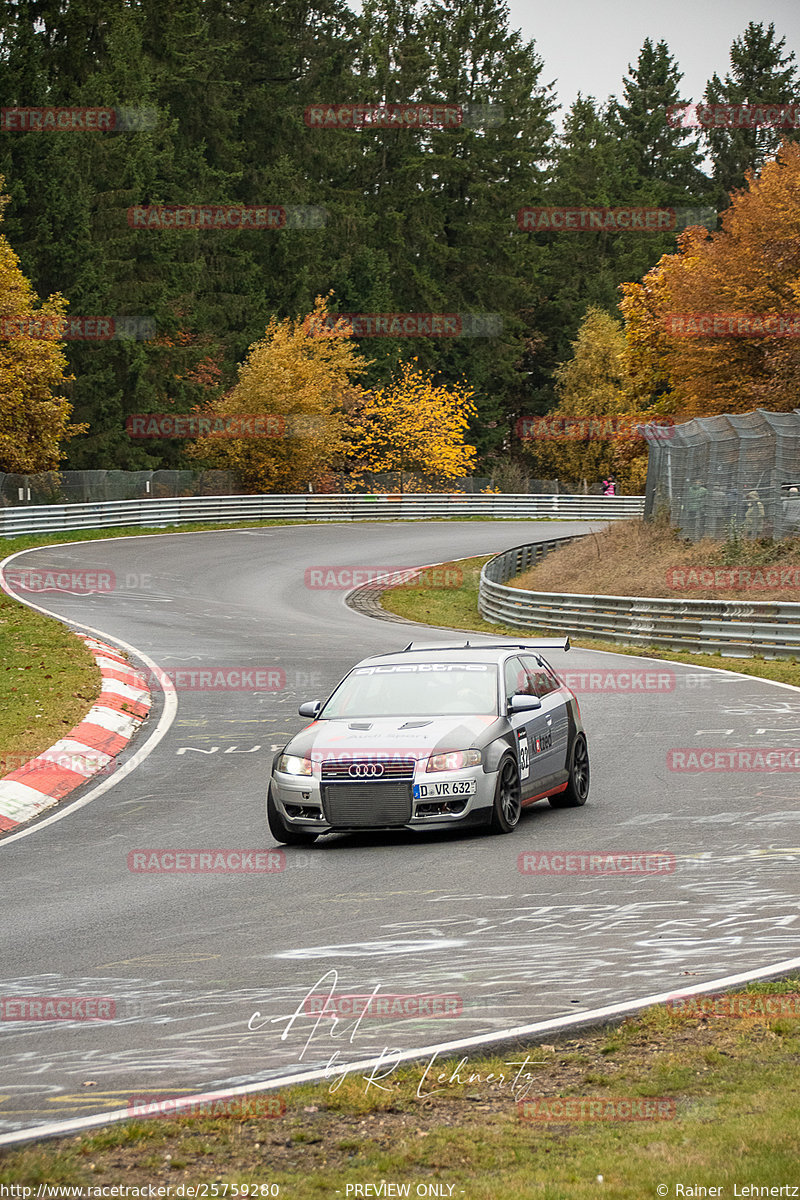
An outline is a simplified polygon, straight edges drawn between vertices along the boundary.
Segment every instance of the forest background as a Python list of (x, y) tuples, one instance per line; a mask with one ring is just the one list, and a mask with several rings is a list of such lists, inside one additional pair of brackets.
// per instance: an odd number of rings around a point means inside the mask
[[(312, 313), (318, 295), (340, 313), (461, 313), (470, 336), (361, 339), (360, 352), (370, 360), (359, 386), (379, 393), (410, 359), (442, 385), (470, 388), (469, 436), (478, 472), (513, 475), (518, 462), (547, 474), (548, 450), (525, 440), (525, 420), (553, 412), (572, 386), (578, 413), (596, 411), (572, 356), (599, 359), (600, 389), (615, 393), (602, 412), (624, 409), (609, 363), (624, 342), (620, 284), (634, 284), (679, 247), (694, 214), (724, 213), (751, 170), (759, 172), (800, 129), (701, 129), (670, 120), (667, 113), (693, 100), (681, 94), (681, 72), (666, 43), (647, 40), (614, 98), (579, 97), (558, 122), (558, 101), (536, 47), (510, 28), (508, 9), (496, 0), (369, 0), (357, 16), (338, 0), (185, 1), (169, 7), (152, 0), (70, 0), (16, 0), (0, 4), (0, 91), (4, 106), (124, 107), (147, 115), (138, 130), (43, 134), (0, 131), (0, 169), (8, 198), (2, 231), (38, 297), (66, 297), (70, 314), (138, 317), (152, 322), (152, 338), (66, 342), (66, 396), (82, 432), (64, 443), (64, 469), (196, 467), (185, 439), (132, 440), (125, 425), (132, 413), (187, 413), (216, 405), (235, 385), (242, 364), (269, 324)], [(775, 28), (750, 23), (705, 89), (707, 103), (793, 104), (797, 95), (798, 70)], [(519, 228), (518, 210), (532, 206), (671, 208), (684, 214), (673, 231), (528, 231)], [(295, 217), (275, 229), (131, 228), (130, 211), (138, 205), (280, 205)], [(451, 128), (319, 127), (308, 110), (353, 103), (370, 106), (413, 103), (457, 106), (464, 119)], [(669, 413), (663, 377), (639, 364), (639, 410)], [(641, 314), (633, 313), (636, 337), (643, 341)]]

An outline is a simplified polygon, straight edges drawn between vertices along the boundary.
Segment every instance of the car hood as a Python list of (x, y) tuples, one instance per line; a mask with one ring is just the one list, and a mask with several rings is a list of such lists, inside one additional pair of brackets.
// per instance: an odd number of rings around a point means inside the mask
[(498, 721), (497, 716), (451, 716), (430, 718), (416, 717), (316, 721), (294, 737), (286, 748), (286, 752), (321, 761), (340, 758), (374, 758), (399, 756), (420, 759), (436, 753), (467, 748), (485, 743), (488, 729)]

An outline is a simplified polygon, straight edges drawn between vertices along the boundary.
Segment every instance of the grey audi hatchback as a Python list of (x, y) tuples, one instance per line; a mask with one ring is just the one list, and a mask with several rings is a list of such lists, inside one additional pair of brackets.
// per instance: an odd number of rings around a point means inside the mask
[(577, 699), (545, 659), (542, 650), (569, 650), (569, 638), (532, 641), (468, 641), (450, 645), (410, 643), (404, 650), (365, 659), (354, 666), (324, 703), (317, 700), (300, 705), (299, 715), (313, 719), (274, 759), (266, 803), (269, 830), (280, 843), (305, 844), (328, 832), (399, 829), (423, 830), (478, 825), (497, 833), (512, 833), (525, 807), (545, 797), (554, 808), (582, 806), (588, 797), (590, 776), (587, 743)]

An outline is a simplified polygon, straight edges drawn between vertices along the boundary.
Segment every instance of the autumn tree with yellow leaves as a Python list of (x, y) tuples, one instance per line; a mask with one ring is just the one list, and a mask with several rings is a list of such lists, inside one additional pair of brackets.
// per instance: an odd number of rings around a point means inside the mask
[(595, 483), (613, 471), (623, 491), (635, 492), (643, 488), (647, 466), (647, 445), (639, 430), (640, 425), (652, 419), (653, 414), (642, 400), (629, 371), (625, 334), (618, 321), (602, 309), (590, 307), (572, 344), (574, 357), (558, 366), (554, 372), (559, 403), (545, 418), (526, 422), (520, 431), (526, 450), (534, 455), (538, 475), (555, 477), (572, 487)]
[(775, 159), (766, 163), (758, 176), (748, 173), (746, 188), (733, 193), (731, 206), (723, 214), (721, 230), (713, 234), (694, 226), (678, 237), (678, 253), (663, 256), (641, 283), (623, 284), (624, 298), (620, 306), (625, 318), (629, 369), (637, 387), (648, 392), (656, 408), (679, 421), (701, 416), (749, 411), (757, 407), (785, 412), (797, 408), (800, 391), (800, 144), (785, 142)]
[[(56, 294), (40, 305), (32, 286), (19, 267), (19, 259), (4, 236), (0, 235), (0, 472), (27, 474), (57, 469), (64, 455), (61, 448), (63, 442), (83, 431), (86, 427), (70, 424), (71, 406), (65, 396), (55, 394), (67, 382), (65, 357), (58, 336), (67, 305), (65, 298)], [(7, 197), (0, 197), (0, 220)]]
[(414, 359), (400, 364), (398, 372), (387, 387), (362, 394), (349, 414), (346, 466), (350, 473), (351, 486), (357, 486), (372, 474), (390, 472), (397, 476), (399, 492), (406, 490), (411, 475), (423, 475), (431, 486), (444, 486), (469, 474), (475, 465), (476, 450), (465, 441), (470, 419), (477, 415), (472, 400), (473, 392), (463, 384), (436, 384), (432, 376), (421, 370)]
[(329, 327), (326, 298), (317, 297), (312, 313), (298, 319), (271, 320), (262, 339), (252, 345), (240, 369), (238, 382), (225, 396), (193, 414), (211, 431), (197, 440), (191, 452), (211, 464), (236, 470), (243, 486), (259, 492), (304, 490), (339, 460), (344, 449), (345, 410), (359, 392), (353, 383), (370, 365), (357, 351), (347, 330)]

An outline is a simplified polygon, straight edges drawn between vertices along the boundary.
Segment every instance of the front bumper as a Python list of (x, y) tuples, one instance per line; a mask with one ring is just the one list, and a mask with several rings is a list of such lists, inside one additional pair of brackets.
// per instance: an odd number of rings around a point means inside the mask
[[(485, 773), (480, 765), (458, 771), (430, 773), (415, 770), (413, 777), (387, 780), (323, 780), (316, 776), (294, 776), (274, 770), (270, 782), (273, 801), (287, 824), (293, 828), (310, 832), (401, 829), (441, 829), (459, 825), (482, 824), (489, 820), (496, 784), (496, 773)], [(475, 780), (475, 791), (471, 794), (440, 798), (432, 795), (414, 798), (414, 784), (462, 783)]]

